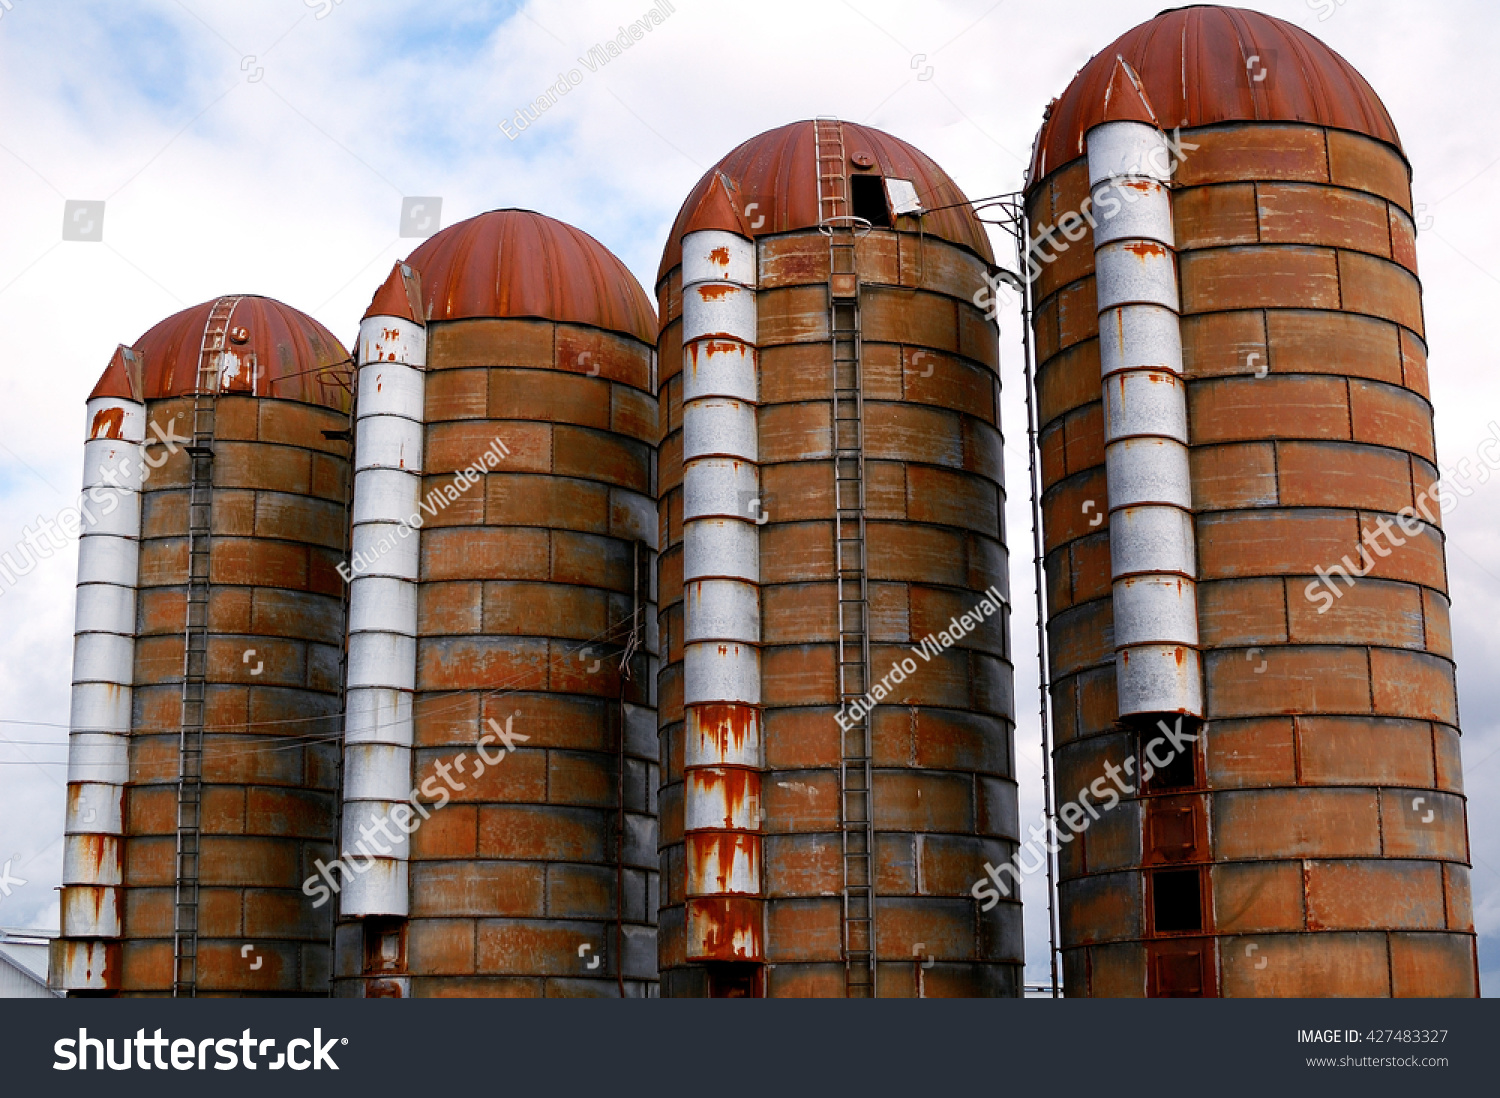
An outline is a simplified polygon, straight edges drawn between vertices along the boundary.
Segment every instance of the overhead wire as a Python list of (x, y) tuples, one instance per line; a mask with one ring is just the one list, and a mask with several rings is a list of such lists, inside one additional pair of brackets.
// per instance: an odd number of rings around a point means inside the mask
[[(297, 750), (320, 743), (342, 742), (348, 733), (368, 730), (368, 728), (346, 728), (339, 733), (285, 736), (270, 744), (238, 743), (205, 743), (205, 753), (210, 746), (232, 750), (237, 755)], [(565, 648), (561, 654), (545, 661), (541, 668), (548, 669), (570, 662), (576, 653), (606, 642), (613, 635), (633, 635), (636, 629), (635, 618), (643, 611), (638, 611), (627, 618)], [(329, 721), (347, 718), (347, 709), (314, 716), (205, 726), (204, 731), (221, 738), (236, 735), (251, 736), (250, 728)], [(457, 710), (477, 694), (472, 689), (427, 693), (428, 698), (440, 699), (453, 697), (453, 704), (430, 706), (424, 697), (424, 716), (442, 715)], [(480, 701), (531, 692), (513, 685), (537, 673), (529, 669), (519, 672), (477, 695)], [(130, 736), (176, 734), (181, 729), (171, 726), (131, 727)], [(0, 746), (15, 745), (66, 747), (69, 741), (18, 741), (0, 735)], [(0, 719), (0, 723), (71, 729), (70, 725), (45, 722)], [(0, 765), (66, 765), (66, 760), (47, 760), (43, 762), (0, 761)], [(632, 653), (629, 646), (622, 646), (627, 659)]]

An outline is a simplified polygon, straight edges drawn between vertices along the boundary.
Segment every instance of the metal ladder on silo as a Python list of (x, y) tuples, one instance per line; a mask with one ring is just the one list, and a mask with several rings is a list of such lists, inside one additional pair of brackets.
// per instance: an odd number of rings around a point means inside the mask
[[(861, 358), (862, 344), (856, 255), (859, 220), (849, 216), (841, 123), (820, 118), (815, 123), (820, 228), (829, 238), (829, 323), (832, 360), (832, 442), (835, 470), (835, 576), (838, 587), (838, 688), (841, 713), (864, 696), (871, 686), (865, 507), (864, 422)], [(868, 715), (841, 727), (840, 814), (843, 867), (843, 945), (847, 997), (875, 997), (877, 983), (871, 737)]]
[[(842, 710), (865, 696), (871, 687), (868, 578), (866, 552), (865, 487), (860, 317), (856, 284), (855, 297), (830, 296), (830, 332), (833, 354), (833, 448), (835, 467), (835, 565), (838, 588), (838, 647), (839, 701)], [(841, 731), (840, 801), (844, 872), (844, 946), (846, 969), (846, 992), (849, 997), (875, 997), (876, 985), (874, 860), (871, 735), (868, 713)], [(853, 276), (853, 229), (836, 229), (831, 237), (830, 254), (834, 271)], [(841, 260), (848, 263), (848, 271), (840, 271)]]
[(209, 601), (213, 442), (221, 360), (232, 314), (240, 297), (222, 297), (214, 303), (205, 326), (193, 396), (193, 435), (187, 450), (191, 467), (188, 507), (188, 558), (177, 816), (176, 879), (174, 914), (174, 997), (195, 997), (198, 972), (198, 929), (204, 722), (205, 718)]
[(842, 124), (839, 120), (820, 116), (814, 121), (815, 155), (818, 178), (818, 207), (820, 226), (835, 223), (849, 213), (849, 209)]

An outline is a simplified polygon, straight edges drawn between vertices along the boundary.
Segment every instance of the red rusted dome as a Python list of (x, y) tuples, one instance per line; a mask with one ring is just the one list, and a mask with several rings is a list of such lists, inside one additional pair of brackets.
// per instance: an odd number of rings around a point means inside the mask
[(614, 254), (582, 230), (529, 210), (505, 209), (484, 213), (440, 231), (413, 251), (406, 262), (419, 273), (428, 322), (483, 317), (508, 318), (529, 317), (596, 327), (633, 336), (643, 342), (654, 343), (657, 330), (655, 312), (637, 280)]
[(117, 351), (90, 397), (117, 396), (155, 400), (192, 394), (196, 389), (205, 333), (215, 306), (221, 301), (233, 305), (225, 325), (224, 355), (216, 365), (220, 392), (290, 399), (342, 410), (348, 408), (347, 370), (335, 369), (349, 362), (350, 355), (337, 338), (313, 318), (277, 300), (249, 295), (214, 299), (179, 312), (155, 325), (133, 344), (140, 371), (140, 394), (129, 376), (131, 364)]
[[(722, 198), (724, 187), (714, 185), (722, 175), (732, 191), (738, 229), (756, 236), (808, 229), (819, 225), (818, 178), (814, 120), (803, 120), (762, 133), (738, 146), (702, 177), (685, 202), (673, 226), (658, 274), (659, 279), (681, 261), (681, 240), (686, 233), (705, 228), (726, 228)], [(990, 263), (994, 259), (986, 231), (974, 216), (961, 189), (933, 160), (911, 145), (880, 130), (841, 121), (846, 162), (844, 169), (851, 176), (867, 174), (912, 181), (922, 206), (930, 211), (919, 219), (924, 233), (970, 249)], [(920, 223), (915, 216), (899, 218), (899, 227), (916, 230)]]
[(1236, 121), (1301, 122), (1360, 133), (1401, 149), (1397, 131), (1380, 98), (1352, 66), (1320, 40), (1293, 24), (1253, 11), (1209, 4), (1168, 10), (1127, 32), (1085, 64), (1061, 97), (1052, 103), (1035, 145), (1029, 180), (1033, 184), (1084, 153), (1084, 133), (1103, 119), (1106, 95), (1119, 56), (1138, 73), (1152, 108), (1164, 128), (1201, 126)]

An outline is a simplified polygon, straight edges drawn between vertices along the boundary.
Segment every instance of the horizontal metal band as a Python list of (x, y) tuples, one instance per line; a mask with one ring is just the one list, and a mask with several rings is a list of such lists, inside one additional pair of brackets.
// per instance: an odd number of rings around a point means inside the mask
[(1191, 509), (1191, 483), (1188, 448), (1183, 442), (1165, 438), (1130, 438), (1108, 444), (1106, 448), (1106, 475), (1111, 513), (1124, 508), (1152, 504), (1172, 505), (1187, 510)]
[(685, 907), (686, 958), (690, 961), (764, 962), (765, 958), (763, 935), (762, 900), (750, 897), (723, 896), (688, 898)]
[(147, 433), (146, 407), (143, 403), (118, 397), (99, 397), (86, 401), (85, 415), (84, 440), (91, 440), (109, 434), (126, 443), (143, 443)]
[(758, 770), (729, 767), (688, 767), (684, 774), (685, 831), (725, 831), (758, 832), (761, 824), (761, 775)]
[(133, 716), (131, 687), (112, 683), (76, 683), (71, 688), (69, 725), (73, 735), (88, 733), (112, 734), (124, 736), (131, 732)]
[(621, 706), (623, 713), (627, 750), (633, 754), (647, 756), (655, 759), (658, 755), (659, 741), (656, 709), (648, 705), (637, 705), (622, 701)]
[(340, 854), (352, 852), (361, 861), (366, 855), (402, 861), (410, 860), (409, 835), (399, 822), (404, 819), (408, 828), (420, 827), (421, 817), (404, 794), (400, 797), (381, 799), (346, 799), (342, 809), (340, 839)]
[(1135, 121), (1115, 121), (1101, 124), (1089, 130), (1086, 136), (1089, 180), (1091, 188), (1106, 179), (1120, 177), (1137, 177), (1169, 182), (1171, 172), (1171, 155), (1163, 132), (1157, 126)]
[(59, 988), (72, 991), (99, 991), (119, 989), (121, 965), (120, 961), (121, 945), (118, 941), (78, 940), (65, 922), (62, 928), (64, 937), (52, 943), (50, 968)]
[(711, 396), (754, 402), (758, 400), (758, 352), (752, 344), (736, 339), (707, 337), (685, 343), (683, 350), (682, 397), (684, 403)]
[(707, 831), (685, 833), (686, 893), (688, 897), (739, 895), (757, 895), (760, 891), (761, 837), (757, 834), (740, 831)]
[(622, 488), (614, 487), (609, 489), (611, 534), (616, 537), (645, 542), (653, 552), (658, 549), (660, 536), (659, 523), (660, 518), (655, 501), (651, 497)]
[(101, 831), (112, 835), (117, 829), (108, 822), (119, 815), (120, 807), (116, 802), (121, 788), (130, 780), (130, 736), (108, 732), (73, 732), (68, 735), (68, 786), (77, 789), (77, 797), (88, 793), (91, 799), (88, 804), (80, 806), (78, 816), (100, 821), (100, 826), (79, 827), (78, 831)]
[[(659, 608), (657, 602), (653, 599), (646, 604), (645, 615), (645, 650), (652, 655), (659, 655), (661, 651), (660, 634)], [(655, 569), (653, 570), (652, 582), (656, 582)]]
[(1180, 308), (1174, 257), (1172, 251), (1163, 244), (1147, 241), (1130, 241), (1107, 244), (1096, 250), (1095, 259), (1097, 301), (1100, 312), (1124, 304), (1153, 304), (1176, 310)]
[(346, 743), (345, 754), (344, 799), (347, 813), (355, 802), (373, 801), (397, 803), (407, 800), (413, 786), (410, 748), (384, 743)]
[(758, 467), (748, 461), (725, 458), (701, 458), (686, 466), (683, 475), (683, 518), (685, 522), (704, 517), (729, 517), (753, 521), (759, 512), (758, 501), (760, 497)]
[(94, 488), (80, 503), (79, 537), (83, 538), (93, 536), (108, 536), (139, 539), (141, 531), (141, 495), (138, 491), (113, 488)]
[(761, 610), (758, 585), (740, 580), (706, 579), (685, 582), (684, 639), (686, 643), (713, 641), (740, 641), (756, 645), (760, 640)]
[(701, 282), (682, 288), (683, 320), (682, 338), (685, 343), (707, 336), (713, 336), (737, 339), (747, 343), (755, 343), (757, 335), (756, 291), (729, 283), (719, 282)]
[(1184, 645), (1196, 648), (1199, 641), (1195, 582), (1180, 576), (1138, 575), (1116, 581), (1113, 585), (1113, 607), (1114, 641), (1117, 649), (1146, 644)]
[(1203, 716), (1202, 683), (1200, 655), (1196, 649), (1181, 645), (1134, 647), (1120, 650), (1115, 657), (1119, 712), (1122, 717), (1158, 714), (1183, 714), (1198, 717)]
[(420, 531), (404, 524), (388, 522), (376, 522), (354, 526), (352, 534), (352, 548), (349, 567), (354, 576), (388, 576), (414, 582), (419, 578), (420, 558)]
[(356, 429), (355, 464), (356, 473), (377, 468), (401, 470), (410, 473), (421, 473), (422, 467), (424, 426), (416, 420), (396, 415), (372, 415), (360, 417)]
[(415, 689), (416, 643), (414, 636), (391, 633), (362, 632), (349, 635), (347, 685), (350, 690), (362, 687), (385, 687), (407, 691)]
[(753, 288), (756, 284), (756, 247), (753, 241), (737, 234), (722, 230), (711, 229), (687, 233), (682, 240), (682, 284), (687, 285), (704, 281), (726, 281)]
[(684, 649), (684, 705), (718, 702), (736, 702), (755, 705), (760, 704), (760, 655), (757, 649), (747, 644), (735, 642), (711, 642), (686, 645)]
[(1173, 439), (1184, 444), (1188, 443), (1185, 385), (1177, 374), (1162, 370), (1139, 370), (1114, 373), (1103, 380), (1105, 437), (1106, 443), (1133, 437), (1156, 437)]
[(92, 534), (79, 537), (78, 562), (78, 584), (98, 583), (129, 587), (137, 586), (139, 573), (139, 529), (127, 536)]
[(350, 584), (348, 630), (351, 635), (366, 632), (386, 632), (415, 637), (417, 633), (417, 584), (405, 579), (386, 576), (359, 575)]
[(85, 441), (82, 486), (85, 492), (94, 487), (106, 487), (139, 493), (145, 480), (143, 455), (144, 449), (140, 443), (106, 438)]
[[(358, 335), (357, 356), (361, 367), (370, 364), (403, 364), (422, 367), (426, 364), (427, 344), (426, 330), (423, 326), (405, 318), (372, 316), (361, 321)], [(365, 395), (362, 386), (358, 403), (364, 407)]]
[[(81, 835), (124, 835), (124, 816), (123, 807), (125, 780), (90, 780), (86, 770), (121, 772), (119, 766), (80, 767), (86, 776), (75, 779), (72, 774), (73, 744), (70, 740), (70, 761), (65, 814), (64, 834)], [(128, 768), (128, 739), (118, 737), (123, 743), (122, 755)]]
[(717, 456), (734, 458), (754, 462), (758, 460), (758, 450), (755, 407), (749, 403), (717, 397), (708, 397), (684, 403), (682, 411), (684, 461)]
[(1173, 227), (1170, 194), (1166, 186), (1159, 181), (1137, 178), (1105, 180), (1093, 186), (1091, 192), (1091, 211), (1094, 222), (1094, 243), (1096, 248), (1113, 241), (1137, 239), (1155, 241), (1170, 247), (1174, 245)]
[(1127, 305), (1101, 312), (1099, 319), (1100, 336), (1101, 376), (1107, 377), (1119, 371), (1142, 368), (1160, 369), (1181, 375), (1183, 371), (1179, 317), (1173, 308), (1153, 305)]
[(61, 925), (67, 936), (94, 939), (119, 938), (122, 934), (123, 891), (122, 887), (76, 883), (63, 886), (60, 899)]
[(85, 633), (75, 636), (72, 681), (76, 683), (108, 683), (128, 688), (133, 685), (135, 642), (133, 637), (109, 633)]
[(1143, 573), (1179, 574), (1192, 579), (1196, 575), (1194, 528), (1191, 514), (1179, 508), (1166, 506), (1141, 506), (1112, 512), (1109, 525), (1111, 548), (1112, 580)]
[(135, 587), (111, 584), (84, 584), (76, 588), (75, 619), (75, 634), (91, 632), (105, 632), (134, 637), (136, 629), (136, 592)]
[(424, 421), (425, 399), (425, 376), (423, 371), (413, 366), (390, 363), (362, 366), (359, 372), (359, 390), (356, 424), (361, 419), (383, 415), (403, 417), (420, 423)]
[(709, 578), (733, 578), (755, 583), (759, 582), (759, 528), (752, 523), (733, 519), (711, 518), (685, 522), (683, 531), (684, 581)]
[(417, 473), (387, 468), (361, 470), (355, 474), (352, 520), (355, 525), (374, 522), (408, 523), (416, 514), (419, 524), (425, 514), (419, 512), (421, 477)]
[(118, 886), (123, 883), (122, 864), (122, 836), (118, 834), (69, 834), (64, 836), (62, 882), (65, 886), (75, 884), (106, 886)]
[[(345, 917), (390, 916), (404, 917), (409, 915), (409, 867), (406, 861), (387, 859), (375, 859), (361, 872), (341, 872), (342, 888), (338, 901), (338, 912)], [(359, 858), (359, 865), (364, 866), (367, 860)]]
[(413, 724), (413, 696), (411, 692), (388, 688), (350, 688), (347, 692), (345, 718), (345, 743), (382, 743), (409, 747), (414, 743)]
[(688, 705), (685, 712), (684, 767), (719, 766), (728, 765), (755, 768), (762, 764), (762, 718), (760, 710), (753, 706), (734, 703)]

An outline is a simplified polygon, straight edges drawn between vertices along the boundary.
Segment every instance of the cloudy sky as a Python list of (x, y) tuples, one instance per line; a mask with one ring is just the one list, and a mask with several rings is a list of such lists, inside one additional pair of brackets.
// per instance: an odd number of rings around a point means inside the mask
[[(669, 223), (692, 183), (722, 154), (749, 136), (794, 119), (830, 114), (883, 128), (925, 149), (974, 197), (1016, 190), (1042, 109), (1092, 53), (1159, 10), (1163, 0), (924, 0), (765, 0), (752, 6), (683, 0), (647, 39), (583, 79), (553, 110), (512, 139), (499, 127), (595, 45), (647, 12), (648, 0), (256, 0), (0, 0), (0, 544), (9, 551), (39, 516), (54, 516), (74, 500), (81, 475), (83, 400), (114, 349), (176, 310), (226, 292), (266, 293), (311, 313), (348, 343), (381, 276), (418, 241), (399, 236), (403, 197), (441, 197), (443, 225), (498, 206), (531, 207), (584, 228), (617, 253), (649, 288)], [(1440, 459), (1469, 457), (1500, 414), (1492, 303), (1500, 286), (1500, 218), (1491, 197), (1500, 179), (1500, 123), (1493, 110), (1493, 43), (1500, 39), (1500, 10), (1482, 0), (1266, 0), (1258, 7), (1313, 31), (1349, 59), (1384, 97), (1413, 163)], [(0, 863), (11, 863), (0, 926), (56, 927), (75, 552), (70, 546), (0, 596)], [(1500, 642), (1485, 624), (1500, 621), (1500, 483), (1481, 484), (1446, 520), (1483, 971), (1490, 994), (1500, 989), (1500, 679)], [(1002, 317), (1015, 599), (1023, 610), (1032, 595), (1017, 317)], [(1034, 633), (1022, 612), (1015, 631), (1023, 819), (1034, 821), (1040, 800)], [(105, 202), (102, 242), (62, 240), (66, 200)], [(1047, 976), (1042, 890), (1028, 891), (1028, 980)]]

